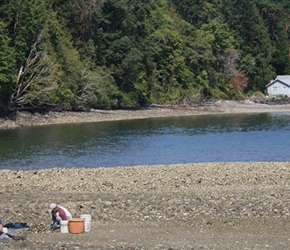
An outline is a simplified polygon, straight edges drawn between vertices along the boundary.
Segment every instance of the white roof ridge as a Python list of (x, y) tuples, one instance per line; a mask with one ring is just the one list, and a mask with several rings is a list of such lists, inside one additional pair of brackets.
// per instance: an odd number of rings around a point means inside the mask
[(276, 79), (281, 78), (290, 78), (290, 75), (277, 75)]

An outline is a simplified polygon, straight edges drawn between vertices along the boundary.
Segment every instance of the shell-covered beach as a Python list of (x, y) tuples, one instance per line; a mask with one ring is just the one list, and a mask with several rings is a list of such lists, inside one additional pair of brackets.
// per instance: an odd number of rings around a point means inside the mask
[[(290, 245), (290, 210), (289, 184), (290, 180), (290, 162), (280, 162), (240, 163), (210, 163), (127, 167), (88, 169), (55, 169), (28, 171), (16, 171), (4, 170), (0, 171), (1, 202), (0, 211), (2, 219), (6, 222), (27, 222), (33, 226), (28, 230), (27, 240), (22, 242), (0, 242), (0, 249), (191, 249), (289, 249)], [(81, 234), (63, 234), (58, 231), (52, 232), (49, 228), (50, 217), (46, 209), (50, 202), (56, 202), (68, 208), (77, 219), (81, 214), (89, 214), (93, 217), (91, 231)], [(24, 230), (15, 230), (19, 233)]]

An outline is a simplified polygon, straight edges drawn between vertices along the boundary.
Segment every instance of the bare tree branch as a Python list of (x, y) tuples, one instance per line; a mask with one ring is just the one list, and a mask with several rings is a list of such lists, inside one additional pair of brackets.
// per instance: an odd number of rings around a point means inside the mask
[(32, 86), (41, 83), (45, 83), (49, 86), (39, 91), (40, 92), (47, 92), (51, 91), (57, 87), (55, 80), (51, 76), (52, 71), (56, 68), (56, 64), (47, 60), (48, 57), (46, 52), (38, 49), (42, 39), (41, 33), (31, 47), (29, 54), (25, 62), (20, 68), (18, 74), (16, 86), (15, 90), (10, 99), (10, 106), (20, 105), (21, 106), (27, 104), (28, 102), (27, 94), (31, 92)]

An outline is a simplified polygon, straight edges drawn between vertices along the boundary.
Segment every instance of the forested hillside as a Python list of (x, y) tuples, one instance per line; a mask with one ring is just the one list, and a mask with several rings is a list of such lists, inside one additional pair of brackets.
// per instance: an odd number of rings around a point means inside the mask
[(61, 110), (84, 110), (90, 108), (117, 108), (141, 106), (152, 103), (165, 104), (187, 104), (198, 103), (206, 98), (219, 99), (241, 99), (255, 92), (264, 92), (266, 84), (278, 74), (290, 74), (289, 48), (290, 44), (290, 4), (289, 0), (202, 0), (74, 0), (0, 0), (0, 110), (11, 110), (23, 107), (46, 107)]

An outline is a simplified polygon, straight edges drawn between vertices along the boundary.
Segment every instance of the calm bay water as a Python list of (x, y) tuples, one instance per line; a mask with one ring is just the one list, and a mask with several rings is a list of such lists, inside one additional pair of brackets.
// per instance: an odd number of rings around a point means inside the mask
[(59, 167), (63, 168), (82, 167), (88, 168), (122, 166), (146, 165), (198, 162), (263, 161), (290, 161), (290, 112), (282, 113), (238, 114), (161, 118), (94, 123), (59, 125), (54, 125), (39, 127), (20, 128), (0, 131), (0, 169), (37, 169)]

